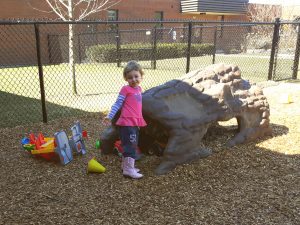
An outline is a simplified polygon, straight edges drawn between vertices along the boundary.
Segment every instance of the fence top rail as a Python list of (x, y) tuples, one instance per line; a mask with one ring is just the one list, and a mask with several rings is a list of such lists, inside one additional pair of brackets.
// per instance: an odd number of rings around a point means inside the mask
[(289, 24), (300, 25), (300, 21), (291, 21), (287, 20), (283, 20), (279, 23), (284, 24)]
[[(239, 26), (268, 25), (272, 25), (276, 24), (276, 20), (273, 22), (258, 22), (236, 21), (224, 21), (202, 20), (148, 20), (119, 20), (115, 21), (101, 20), (91, 20), (73, 21), (51, 20), (36, 20), (16, 19), (11, 20), (0, 20), (0, 25), (30, 25), (41, 24), (41, 25), (50, 24), (54, 25), (57, 24), (67, 24), (65, 25), (72, 24), (146, 24), (144, 23), (151, 24), (155, 24), (162, 23), (160, 24), (177, 23), (185, 24), (187, 23), (191, 23), (196, 25), (201, 24), (220, 24), (223, 26), (229, 26), (234, 25)], [(277, 22), (280, 24), (287, 24), (300, 25), (300, 21), (278, 20)]]
[[(224, 24), (236, 24), (251, 25), (249, 24), (256, 25), (254, 24), (261, 25), (270, 25), (275, 24), (275, 20), (274, 22), (258, 22), (236, 21), (219, 21), (197, 20), (120, 20), (116, 21), (98, 20), (94, 20), (72, 21), (50, 20), (19, 20), (15, 19), (17, 20), (0, 20), (0, 25), (22, 25), (43, 24), (143, 24), (147, 23), (151, 24), (164, 23), (187, 23), (198, 24), (196, 23), (209, 24), (215, 23)], [(279, 23), (284, 24), (299, 24), (300, 22), (299, 20), (298, 22), (292, 21), (282, 21)]]

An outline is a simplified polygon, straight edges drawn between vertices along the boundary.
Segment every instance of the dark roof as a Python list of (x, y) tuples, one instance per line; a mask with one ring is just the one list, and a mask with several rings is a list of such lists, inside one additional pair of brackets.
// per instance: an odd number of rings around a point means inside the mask
[(184, 13), (201, 13), (220, 14), (246, 14), (247, 11), (247, 7), (249, 0), (181, 0), (181, 12)]

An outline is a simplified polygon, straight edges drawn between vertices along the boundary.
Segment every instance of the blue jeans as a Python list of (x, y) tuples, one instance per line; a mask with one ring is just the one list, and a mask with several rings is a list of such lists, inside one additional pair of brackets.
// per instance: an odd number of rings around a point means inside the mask
[(123, 150), (123, 157), (130, 157), (136, 159), (136, 151), (138, 146), (139, 128), (140, 127), (124, 126), (120, 126), (119, 128), (120, 138)]

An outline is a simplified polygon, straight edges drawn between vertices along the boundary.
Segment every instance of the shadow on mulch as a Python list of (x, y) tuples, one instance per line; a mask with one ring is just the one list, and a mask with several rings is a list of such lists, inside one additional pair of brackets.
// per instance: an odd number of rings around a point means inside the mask
[[(235, 120), (235, 119), (230, 120), (231, 125), (222, 126), (224, 125), (217, 125), (209, 128), (206, 134), (203, 138), (203, 141), (206, 146), (210, 146), (208, 145), (216, 140), (216, 137), (220, 136), (222, 138), (221, 141), (220, 139), (222, 146), (225, 140), (225, 143), (234, 136), (237, 132), (237, 128), (238, 128), (237, 124), (238, 123), (231, 122)], [(266, 136), (263, 137), (258, 140), (256, 140), (256, 143), (264, 141), (274, 137), (280, 136), (288, 134), (289, 130), (289, 128), (283, 125), (276, 124), (270, 123), (270, 126), (272, 130), (272, 135)], [(228, 124), (228, 121), (224, 122)], [(234, 125), (232, 125), (232, 123), (234, 123)]]
[[(234, 126), (222, 128), (220, 133), (209, 136), (204, 140), (205, 144), (215, 152), (212, 156), (184, 165), (178, 166), (174, 171), (162, 176), (157, 176), (152, 172), (161, 160), (157, 157), (146, 156), (136, 164), (142, 171), (145, 176), (142, 180), (131, 180), (123, 178), (120, 169), (120, 159), (113, 155), (101, 155), (99, 151), (94, 148), (94, 144), (100, 133), (104, 128), (99, 125), (100, 116), (79, 118), (83, 128), (88, 130), (90, 139), (86, 142), (89, 153), (85, 156), (76, 156), (68, 166), (62, 166), (58, 163), (35, 159), (21, 150), (18, 142), (28, 130), (44, 132), (49, 135), (62, 128), (67, 129), (72, 125), (73, 120), (53, 121), (48, 124), (36, 124), (31, 127), (19, 127), (1, 130), (2, 140), (2, 149), (0, 153), (0, 172), (1, 178), (0, 187), (1, 191), (0, 224), (136, 224), (289, 224), (294, 225), (299, 224), (300, 218), (299, 178), (300, 158), (299, 154), (292, 155), (279, 153), (275, 149), (265, 148), (263, 144), (289, 135), (289, 128), (284, 125), (271, 124), (275, 136), (258, 140), (254, 142), (236, 146), (230, 149), (224, 147), (224, 143), (234, 132)], [(86, 174), (87, 161), (93, 156), (97, 156), (98, 160), (107, 168), (107, 172), (100, 174)], [(291, 144), (286, 142), (287, 147)]]
[[(43, 121), (42, 104), (40, 99), (31, 98), (5, 92), (0, 91), (0, 105), (4, 107), (5, 110), (0, 110), (0, 127), (13, 127), (19, 125), (25, 125), (29, 123), (35, 123)], [(73, 116), (78, 116), (90, 114), (94, 114), (93, 113), (78, 109), (70, 107), (64, 106), (47, 101), (46, 102), (46, 107), (48, 120), (53, 120), (64, 117)], [(39, 98), (41, 96), (36, 96)]]

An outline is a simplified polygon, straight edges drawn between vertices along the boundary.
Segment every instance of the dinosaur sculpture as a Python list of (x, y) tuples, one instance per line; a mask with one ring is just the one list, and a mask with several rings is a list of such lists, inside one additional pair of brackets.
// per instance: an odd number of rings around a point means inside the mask
[[(268, 102), (261, 89), (255, 85), (251, 86), (248, 82), (241, 78), (241, 71), (236, 65), (214, 64), (202, 69), (190, 72), (179, 79), (175, 79), (156, 87), (150, 89), (143, 93), (143, 115), (149, 126), (142, 129), (140, 135), (140, 146), (142, 150), (153, 143), (157, 143), (164, 148), (160, 165), (156, 169), (156, 174), (164, 174), (173, 169), (179, 164), (183, 164), (196, 159), (206, 157), (210, 155), (211, 151), (205, 148), (201, 142), (203, 137), (207, 132), (208, 128), (214, 125), (219, 121), (226, 121), (235, 117), (237, 119), (238, 127), (237, 134), (226, 144), (230, 147), (242, 143), (250, 141), (262, 136), (271, 134), (271, 130), (269, 126), (269, 118), (270, 114)], [(118, 138), (118, 133), (115, 126), (111, 126), (101, 135), (102, 145), (102, 151), (106, 153), (110, 152), (114, 142)]]

